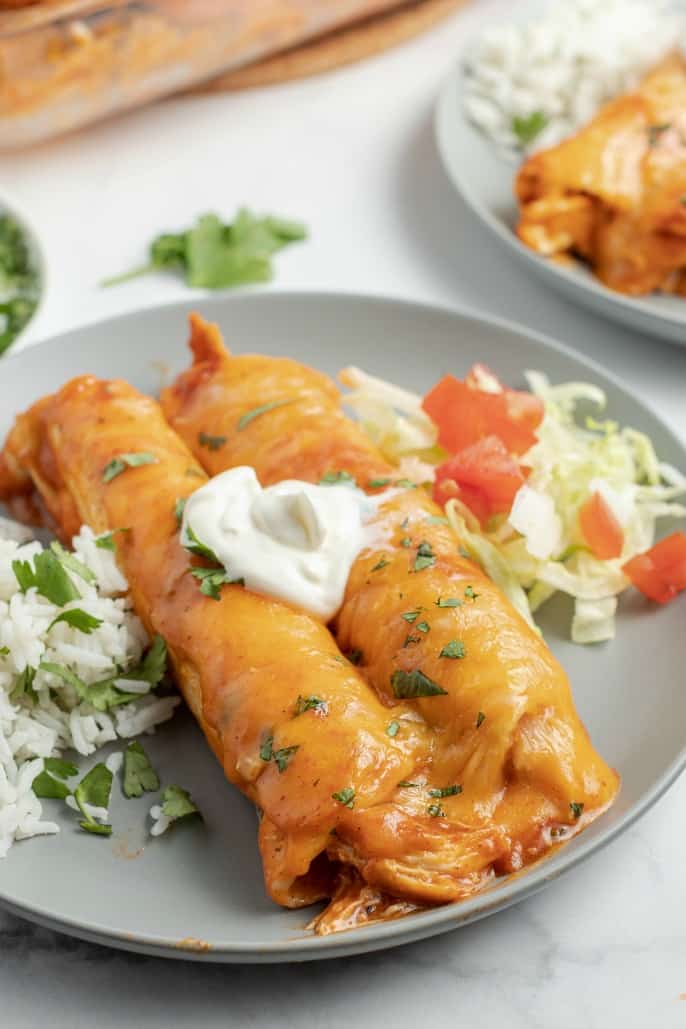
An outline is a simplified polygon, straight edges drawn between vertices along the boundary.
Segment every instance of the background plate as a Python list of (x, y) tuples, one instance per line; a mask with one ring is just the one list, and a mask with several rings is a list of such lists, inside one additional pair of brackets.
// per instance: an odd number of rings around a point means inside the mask
[(520, 242), (514, 231), (517, 219), (517, 207), (513, 190), (517, 164), (503, 156), (489, 139), (469, 121), (463, 108), (464, 74), (459, 64), (445, 82), (439, 97), (435, 115), (435, 129), (439, 149), (445, 169), (453, 185), (476, 217), (504, 243), (517, 258), (526, 262), (530, 269), (571, 299), (609, 318), (649, 334), (686, 346), (686, 298), (657, 294), (640, 298), (631, 298), (605, 288), (581, 262), (563, 266), (541, 257)]
[[(613, 809), (553, 858), (461, 904), (410, 916), (406, 919), (323, 938), (312, 937), (304, 928), (313, 911), (284, 912), (265, 896), (257, 847), (255, 816), (251, 805), (229, 786), (189, 715), (179, 714), (145, 744), (163, 781), (178, 782), (190, 790), (205, 815), (205, 824), (178, 825), (170, 835), (152, 841), (146, 833), (147, 800), (126, 801), (113, 789), (112, 821), (116, 831), (109, 840), (80, 833), (72, 816), (63, 817), (60, 836), (19, 843), (0, 864), (0, 901), (11, 910), (42, 923), (98, 942), (161, 955), (230, 962), (264, 962), (314, 959), (373, 950), (440, 933), (503, 908), (537, 890), (621, 832), (659, 797), (686, 763), (686, 691), (682, 688), (686, 653), (682, 601), (657, 611), (635, 595), (623, 602), (617, 640), (610, 644), (582, 649), (567, 642), (570, 611), (565, 603), (549, 605), (543, 626), (552, 648), (571, 676), (578, 708), (600, 752), (623, 776), (623, 788)], [(554, 381), (587, 378), (607, 389), (610, 415), (649, 433), (664, 460), (686, 468), (685, 449), (661, 422), (599, 367), (544, 339), (500, 323), (418, 304), (353, 296), (261, 292), (201, 302), (201, 314), (218, 322), (233, 350), (292, 356), (331, 373), (352, 362), (412, 389), (425, 390), (448, 369), (461, 376), (475, 360), (487, 362), (508, 384), (519, 385), (523, 368), (541, 368)], [(4, 435), (15, 413), (76, 374), (125, 377), (141, 389), (156, 393), (162, 381), (187, 365), (187, 303), (130, 314), (71, 332), (0, 363), (0, 434)]]

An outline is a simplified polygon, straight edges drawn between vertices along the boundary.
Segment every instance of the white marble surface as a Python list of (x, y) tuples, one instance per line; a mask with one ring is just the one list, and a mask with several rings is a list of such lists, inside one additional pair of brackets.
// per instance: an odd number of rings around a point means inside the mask
[[(592, 355), (624, 377), (686, 438), (686, 351), (626, 332), (555, 297), (513, 263), (468, 215), (442, 175), (432, 138), (431, 108), (438, 86), (463, 42), (483, 20), (504, 15), (510, 0), (478, 0), (472, 9), (423, 38), (367, 64), (303, 83), (240, 95), (169, 102), (27, 154), (0, 157), (0, 180), (32, 213), (44, 236), (53, 277), (46, 310), (33, 338), (123, 310), (189, 294), (173, 279), (153, 278), (108, 292), (97, 289), (97, 280), (139, 261), (145, 241), (159, 231), (183, 227), (202, 210), (232, 212), (239, 203), (307, 219), (312, 241), (279, 256), (277, 288), (351, 289), (471, 306), (522, 321)], [(48, 1024), (61, 1027), (177, 1026), (336, 1027), (390, 1023), (402, 1029), (418, 1025), (558, 1029), (672, 1029), (686, 1024), (686, 880), (682, 871), (686, 782), (683, 778), (643, 821), (612, 846), (535, 898), (488, 920), (440, 938), (377, 955), (317, 965), (239, 968), (163, 962), (80, 943), (0, 913), (0, 1025), (12, 1029)]]

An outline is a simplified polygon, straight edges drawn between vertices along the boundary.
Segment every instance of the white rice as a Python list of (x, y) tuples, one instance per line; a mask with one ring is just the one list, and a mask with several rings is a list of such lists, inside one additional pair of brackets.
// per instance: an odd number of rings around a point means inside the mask
[(150, 828), (150, 836), (159, 836), (166, 832), (174, 820), (163, 813), (162, 808), (159, 804), (155, 804), (150, 809), (149, 815), (152, 820), (152, 824)]
[[(465, 60), (466, 77), (464, 106), (470, 119), (505, 152), (515, 155), (556, 144), (587, 123), (601, 106), (615, 95), (633, 88), (643, 74), (665, 54), (686, 39), (683, 4), (679, 15), (669, 0), (568, 0), (547, 4), (540, 16), (527, 22), (502, 24), (486, 30)], [(525, 119), (540, 113), (546, 125), (527, 145), (512, 129), (516, 119)]]
[[(36, 669), (42, 661), (69, 667), (86, 685), (101, 680), (118, 669), (127, 670), (138, 663), (149, 641), (126, 593), (127, 583), (116, 563), (113, 551), (96, 547), (96, 535), (85, 525), (73, 541), (75, 556), (92, 570), (97, 580), (91, 584), (67, 571), (82, 597), (59, 608), (31, 588), (22, 594), (11, 566), (13, 560), (30, 560), (44, 548), (38, 542), (22, 542), (26, 532), (3, 519), (0, 525), (0, 651), (7, 647), (8, 654), (0, 653), (0, 858), (6, 855), (15, 840), (59, 831), (55, 822), (42, 820), (42, 804), (32, 791), (33, 780), (43, 769), (43, 757), (60, 756), (70, 749), (87, 758), (112, 740), (154, 731), (154, 727), (170, 718), (179, 698), (150, 695), (113, 709), (112, 714), (100, 712), (79, 699), (74, 689), (54, 675), (39, 669), (32, 684), (38, 698), (33, 704), (27, 696), (13, 702), (10, 698), (18, 677), (28, 667)], [(77, 607), (103, 622), (89, 636), (63, 622), (49, 629), (51, 622), (61, 611)], [(123, 757), (121, 753), (107, 759), (110, 771), (117, 772)], [(121, 682), (120, 687), (143, 694), (142, 682)], [(97, 810), (94, 817), (104, 814)]]

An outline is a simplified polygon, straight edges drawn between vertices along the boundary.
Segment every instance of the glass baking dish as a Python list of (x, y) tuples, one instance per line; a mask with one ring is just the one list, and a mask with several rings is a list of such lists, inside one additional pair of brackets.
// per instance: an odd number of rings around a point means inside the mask
[(134, 3), (130, 0), (0, 0), (0, 149), (9, 149), (29, 145), (191, 86), (214, 75), (284, 49), (348, 23), (402, 5), (398, 0), (152, 0)]

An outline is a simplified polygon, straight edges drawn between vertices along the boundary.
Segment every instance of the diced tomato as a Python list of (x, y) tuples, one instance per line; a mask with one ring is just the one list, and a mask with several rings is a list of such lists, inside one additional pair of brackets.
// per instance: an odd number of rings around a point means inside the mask
[(677, 531), (659, 542), (647, 551), (631, 559), (623, 566), (623, 570), (635, 587), (652, 600), (664, 604), (671, 600), (681, 591), (686, 589), (686, 533)]
[[(543, 403), (532, 394), (505, 389), (500, 392), (490, 392), (461, 381), (451, 375), (446, 375), (423, 398), (423, 407), (438, 426), (440, 444), (451, 453), (457, 453), (487, 436), (497, 436), (509, 451), (521, 455), (536, 442), (535, 430), (543, 419)], [(476, 383), (482, 373), (476, 374), (476, 365), (469, 376), (470, 382)]]
[(437, 468), (433, 496), (438, 503), (444, 504), (452, 497), (460, 497), (482, 524), (494, 515), (509, 512), (516, 494), (525, 480), (522, 472), (516, 461), (508, 452), (502, 441), (497, 436), (488, 436), (471, 445), (449, 459)]
[(624, 543), (624, 533), (622, 527), (610, 507), (598, 491), (594, 493), (579, 510), (579, 523), (584, 537), (594, 555), (601, 560), (605, 560), (621, 556)]

